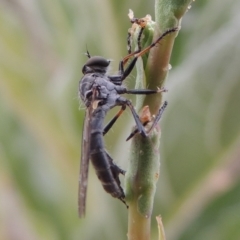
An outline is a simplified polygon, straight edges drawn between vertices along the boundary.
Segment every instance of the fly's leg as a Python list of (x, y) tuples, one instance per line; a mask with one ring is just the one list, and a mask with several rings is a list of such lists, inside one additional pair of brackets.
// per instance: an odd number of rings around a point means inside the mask
[(164, 111), (166, 108), (168, 103), (166, 102), (168, 101), (165, 101), (159, 110), (158, 113), (155, 118), (152, 125), (148, 131), (148, 134), (154, 129), (160, 120)]
[(122, 97), (119, 97), (117, 100), (117, 104), (120, 105), (124, 106), (128, 106), (131, 111), (136, 124), (138, 130), (140, 134), (144, 137), (148, 136), (147, 135), (147, 134), (143, 125), (141, 122), (139, 117), (130, 100), (126, 99)]
[[(142, 51), (140, 41), (143, 28), (140, 31), (140, 33), (138, 37), (138, 47), (139, 49), (129, 54), (120, 61), (119, 66), (119, 74), (115, 76), (109, 76), (109, 77), (114, 84), (117, 85), (121, 85), (123, 80), (131, 73), (136, 63), (137, 59), (148, 51), (161, 41), (165, 36), (169, 34), (178, 30), (178, 27), (176, 27), (166, 31), (155, 41), (150, 45), (144, 49)], [(124, 66), (126, 63), (132, 56), (133, 58), (125, 70), (124, 71)]]
[(142, 26), (139, 32), (139, 34), (137, 40), (138, 50), (136, 51), (140, 52), (141, 50), (141, 38), (143, 31), (145, 27), (144, 25), (143, 28)]
[[(141, 52), (142, 47), (141, 46), (141, 38), (145, 27), (147, 23), (147, 20), (144, 18), (139, 19), (129, 15), (132, 26), (128, 31), (127, 42), (127, 46), (128, 54), (119, 64), (119, 73), (122, 75), (124, 75), (124, 66), (133, 55), (134, 57), (134, 54)], [(140, 27), (140, 28), (137, 39), (137, 46), (138, 46), (137, 50), (132, 53), (132, 37), (135, 31), (135, 30), (139, 25)], [(131, 65), (129, 74), (130, 73), (135, 65), (136, 61), (136, 60), (130, 63), (130, 65)], [(124, 80), (127, 76), (123, 78), (121, 79)]]
[(163, 92), (167, 92), (168, 91), (164, 88), (157, 88), (157, 90), (145, 89), (138, 89), (126, 90), (126, 92), (124, 93), (131, 94), (146, 95), (159, 93)]
[[(126, 141), (130, 140), (132, 138), (139, 132), (138, 129), (135, 129), (126, 139)], [(149, 122), (150, 121), (147, 121), (141, 124), (145, 127)]]
[(128, 31), (127, 40), (127, 46), (128, 54), (131, 54), (132, 50), (131, 52), (132, 39), (131, 41), (132, 33), (132, 29), (131, 27)]
[[(159, 89), (155, 90), (145, 89), (138, 89), (128, 90), (124, 89), (124, 92), (122, 88), (121, 87), (121, 91), (117, 92), (121, 94), (123, 93), (132, 94), (144, 94), (142, 95), (154, 94), (162, 92), (166, 92), (167, 90), (164, 88)], [(103, 134), (104, 135), (108, 132), (120, 116), (124, 111), (126, 108), (125, 104), (124, 106), (123, 104), (121, 108), (118, 112), (106, 126), (104, 127)], [(143, 123), (144, 127), (147, 123), (144, 125)]]
[(150, 45), (141, 51), (140, 52), (136, 51), (134, 55), (134, 57), (138, 57), (137, 58), (141, 56), (147, 52), (152, 48), (156, 46), (165, 36), (171, 33), (178, 31), (179, 28), (177, 27), (173, 28), (167, 30), (155, 41)]
[[(133, 35), (137, 25), (135, 22), (131, 22), (133, 23), (132, 27), (128, 30), (127, 43), (127, 47), (128, 53), (129, 55), (132, 53), (131, 46), (132, 48), (131, 44), (132, 46), (132, 41), (131, 39)], [(143, 31), (145, 27), (145, 25), (140, 27), (142, 28), (139, 31), (139, 33), (137, 38), (137, 42), (138, 50), (136, 51), (140, 52), (141, 50), (141, 38)], [(123, 65), (125, 65), (129, 59), (129, 58), (124, 61), (126, 62), (123, 62)]]
[(129, 107), (131, 111), (137, 126), (137, 132), (140, 132), (145, 138), (147, 135), (145, 131), (144, 126), (141, 122), (138, 115), (135, 110), (134, 107), (130, 101), (124, 98), (120, 97), (118, 100), (118, 104), (123, 106), (122, 107), (120, 110), (106, 126), (104, 127), (103, 134), (104, 135), (110, 130), (113, 125), (117, 120), (126, 108), (127, 105)]
[[(137, 27), (141, 27), (140, 28), (137, 40), (138, 51), (140, 52), (141, 50), (141, 37), (144, 29), (151, 18), (149, 18), (148, 14), (146, 17), (142, 18), (135, 18), (132, 10), (129, 10), (129, 14), (128, 15), (132, 24), (131, 28), (128, 31), (128, 36), (127, 41), (128, 45), (128, 53), (131, 54), (131, 42), (132, 44), (131, 38), (133, 35)], [(124, 62), (124, 66), (125, 64), (126, 62)], [(125, 60), (127, 61), (129, 59)]]
[(129, 94), (144, 95), (155, 94), (163, 92), (167, 92), (167, 88), (166, 90), (163, 86), (163, 88), (157, 88), (156, 90), (148, 89), (131, 89), (129, 90), (122, 86), (115, 86), (115, 90), (116, 90), (118, 94)]
[[(147, 132), (147, 135), (154, 129), (160, 120), (164, 111), (165, 110), (167, 106), (167, 102), (165, 101), (162, 106), (159, 110), (158, 113), (155, 118), (150, 128)], [(130, 140), (131, 138), (135, 136), (135, 133), (136, 135), (139, 131), (140, 130), (136, 129), (127, 137), (126, 141)], [(142, 123), (143, 126), (145, 126), (150, 122), (148, 121), (144, 121), (146, 122)]]
[(123, 104), (121, 108), (119, 111), (108, 124), (104, 127), (103, 134), (104, 135), (110, 130), (113, 125), (123, 112), (126, 108), (125, 104), (124, 106)]
[(111, 171), (115, 180), (120, 188), (122, 192), (121, 196), (118, 197), (118, 199), (124, 203), (127, 208), (129, 207), (125, 201), (124, 198), (125, 200), (125, 195), (122, 188), (121, 187), (120, 183), (119, 174), (125, 175), (125, 172), (127, 172), (123, 170), (115, 164), (114, 164), (113, 160), (107, 152), (106, 151), (107, 158), (108, 156), (109, 161), (111, 164)]
[[(122, 59), (119, 65), (119, 71), (122, 76), (122, 81), (130, 74), (134, 67), (138, 58), (147, 52), (152, 48), (158, 44), (165, 36), (178, 30), (178, 27), (176, 27), (174, 28), (168, 29), (168, 30), (164, 32), (161, 36), (150, 45), (144, 49), (139, 52), (138, 50), (134, 52), (133, 52)], [(127, 62), (132, 56), (133, 58), (132, 60), (126, 69), (124, 71), (124, 66), (125, 62)]]

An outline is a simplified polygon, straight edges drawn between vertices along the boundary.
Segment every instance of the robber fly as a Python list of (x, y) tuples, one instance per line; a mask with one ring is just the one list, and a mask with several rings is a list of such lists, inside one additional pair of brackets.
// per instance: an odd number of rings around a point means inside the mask
[[(144, 50), (139, 49), (123, 58), (119, 65), (119, 71), (117, 75), (108, 75), (107, 70), (110, 64), (110, 61), (100, 56), (90, 56), (89, 52), (87, 51), (88, 60), (82, 69), (83, 77), (79, 84), (79, 94), (86, 107), (86, 113), (85, 117), (82, 144), (80, 169), (78, 203), (78, 208), (79, 216), (82, 217), (85, 215), (88, 172), (89, 161), (90, 159), (95, 169), (97, 175), (105, 191), (121, 201), (126, 205), (124, 192), (120, 184), (119, 174), (125, 174), (125, 171), (118, 167), (105, 149), (103, 137), (109, 130), (127, 107), (130, 109), (136, 124), (136, 129), (131, 137), (137, 132), (146, 138), (147, 134), (144, 127), (130, 100), (127, 99), (121, 96), (121, 94), (155, 94), (164, 91), (163, 89), (152, 90), (146, 89), (141, 89), (127, 90), (127, 88), (122, 85), (123, 80), (130, 74), (134, 67), (138, 57), (142, 55), (157, 44), (163, 37), (170, 33), (177, 31), (177, 28), (172, 28), (163, 33), (160, 37)], [(121, 108), (112, 120), (104, 127), (103, 124), (107, 112), (116, 106), (121, 106)], [(124, 65), (132, 56), (132, 59), (126, 69), (124, 69)]]

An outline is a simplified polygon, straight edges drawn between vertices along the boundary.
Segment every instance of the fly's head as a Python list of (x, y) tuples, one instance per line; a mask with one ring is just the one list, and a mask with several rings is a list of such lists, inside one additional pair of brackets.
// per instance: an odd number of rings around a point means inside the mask
[(105, 74), (107, 71), (108, 67), (110, 64), (110, 60), (104, 58), (100, 56), (96, 56), (90, 57), (90, 55), (89, 54), (89, 58), (85, 65), (83, 66), (82, 71), (82, 72), (84, 75), (88, 73), (98, 73)]

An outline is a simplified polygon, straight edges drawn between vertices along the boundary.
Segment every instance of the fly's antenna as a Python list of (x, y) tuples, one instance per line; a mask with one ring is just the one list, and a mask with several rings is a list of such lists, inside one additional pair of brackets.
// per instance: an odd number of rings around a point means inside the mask
[(86, 45), (86, 51), (88, 51), (84, 54), (89, 58), (91, 58), (91, 56), (87, 48), (87, 47)]

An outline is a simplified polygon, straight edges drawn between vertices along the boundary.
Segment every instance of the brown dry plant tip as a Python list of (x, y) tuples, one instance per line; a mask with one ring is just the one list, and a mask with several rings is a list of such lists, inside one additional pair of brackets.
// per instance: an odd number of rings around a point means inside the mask
[[(132, 55), (129, 56), (134, 56), (134, 54), (131, 54), (131, 50), (132, 40), (134, 35), (137, 29), (138, 30), (140, 28), (139, 32), (143, 32), (144, 29), (147, 25), (148, 24), (152, 22), (152, 19), (150, 15), (146, 15), (146, 17), (142, 18), (134, 18), (134, 14), (132, 10), (130, 9), (129, 8), (129, 12), (128, 16), (132, 24), (131, 28), (128, 29), (128, 38), (127, 36), (128, 45), (127, 50), (128, 48), (128, 53)], [(138, 44), (140, 43), (140, 38), (142, 33), (140, 33), (138, 39)], [(138, 45), (139, 49), (142, 48), (140, 47), (142, 46)], [(127, 62), (127, 58), (124, 62), (125, 63)]]
[(134, 18), (134, 14), (132, 10), (130, 8), (129, 11), (128, 16), (130, 20), (130, 21), (133, 25), (136, 24), (140, 26), (142, 28), (144, 28), (147, 24), (148, 23), (151, 21), (152, 21), (151, 15), (147, 14), (145, 17), (141, 18)]
[[(154, 128), (158, 126), (159, 125), (157, 125), (161, 117), (163, 112), (165, 109), (167, 105), (167, 102), (165, 101), (161, 108), (160, 108), (157, 116), (153, 115), (151, 115), (150, 109), (148, 105), (144, 106), (140, 112), (139, 114), (139, 118), (143, 125), (147, 131), (146, 130), (147, 136)], [(126, 141), (130, 140), (132, 138), (139, 132), (137, 128), (135, 127), (133, 131), (131, 133), (127, 138)], [(161, 89), (160, 93), (161, 92), (166, 90), (165, 89)], [(150, 125), (148, 124), (151, 123)]]
[[(138, 58), (142, 56), (146, 53), (149, 52), (150, 49), (154, 47), (166, 36), (171, 33), (173, 33), (179, 31), (180, 28), (179, 27), (175, 27), (167, 30), (161, 35), (153, 42), (149, 46), (142, 50), (138, 50), (130, 53), (125, 57), (124, 57), (122, 61), (124, 66), (131, 57)], [(128, 33), (128, 42), (130, 41), (131, 37), (131, 30), (129, 30)], [(141, 27), (141, 31), (142, 30), (145, 28)]]
[(139, 114), (140, 119), (142, 123), (146, 122), (150, 122), (151, 120), (151, 114), (149, 108), (149, 106), (147, 105), (143, 107)]

